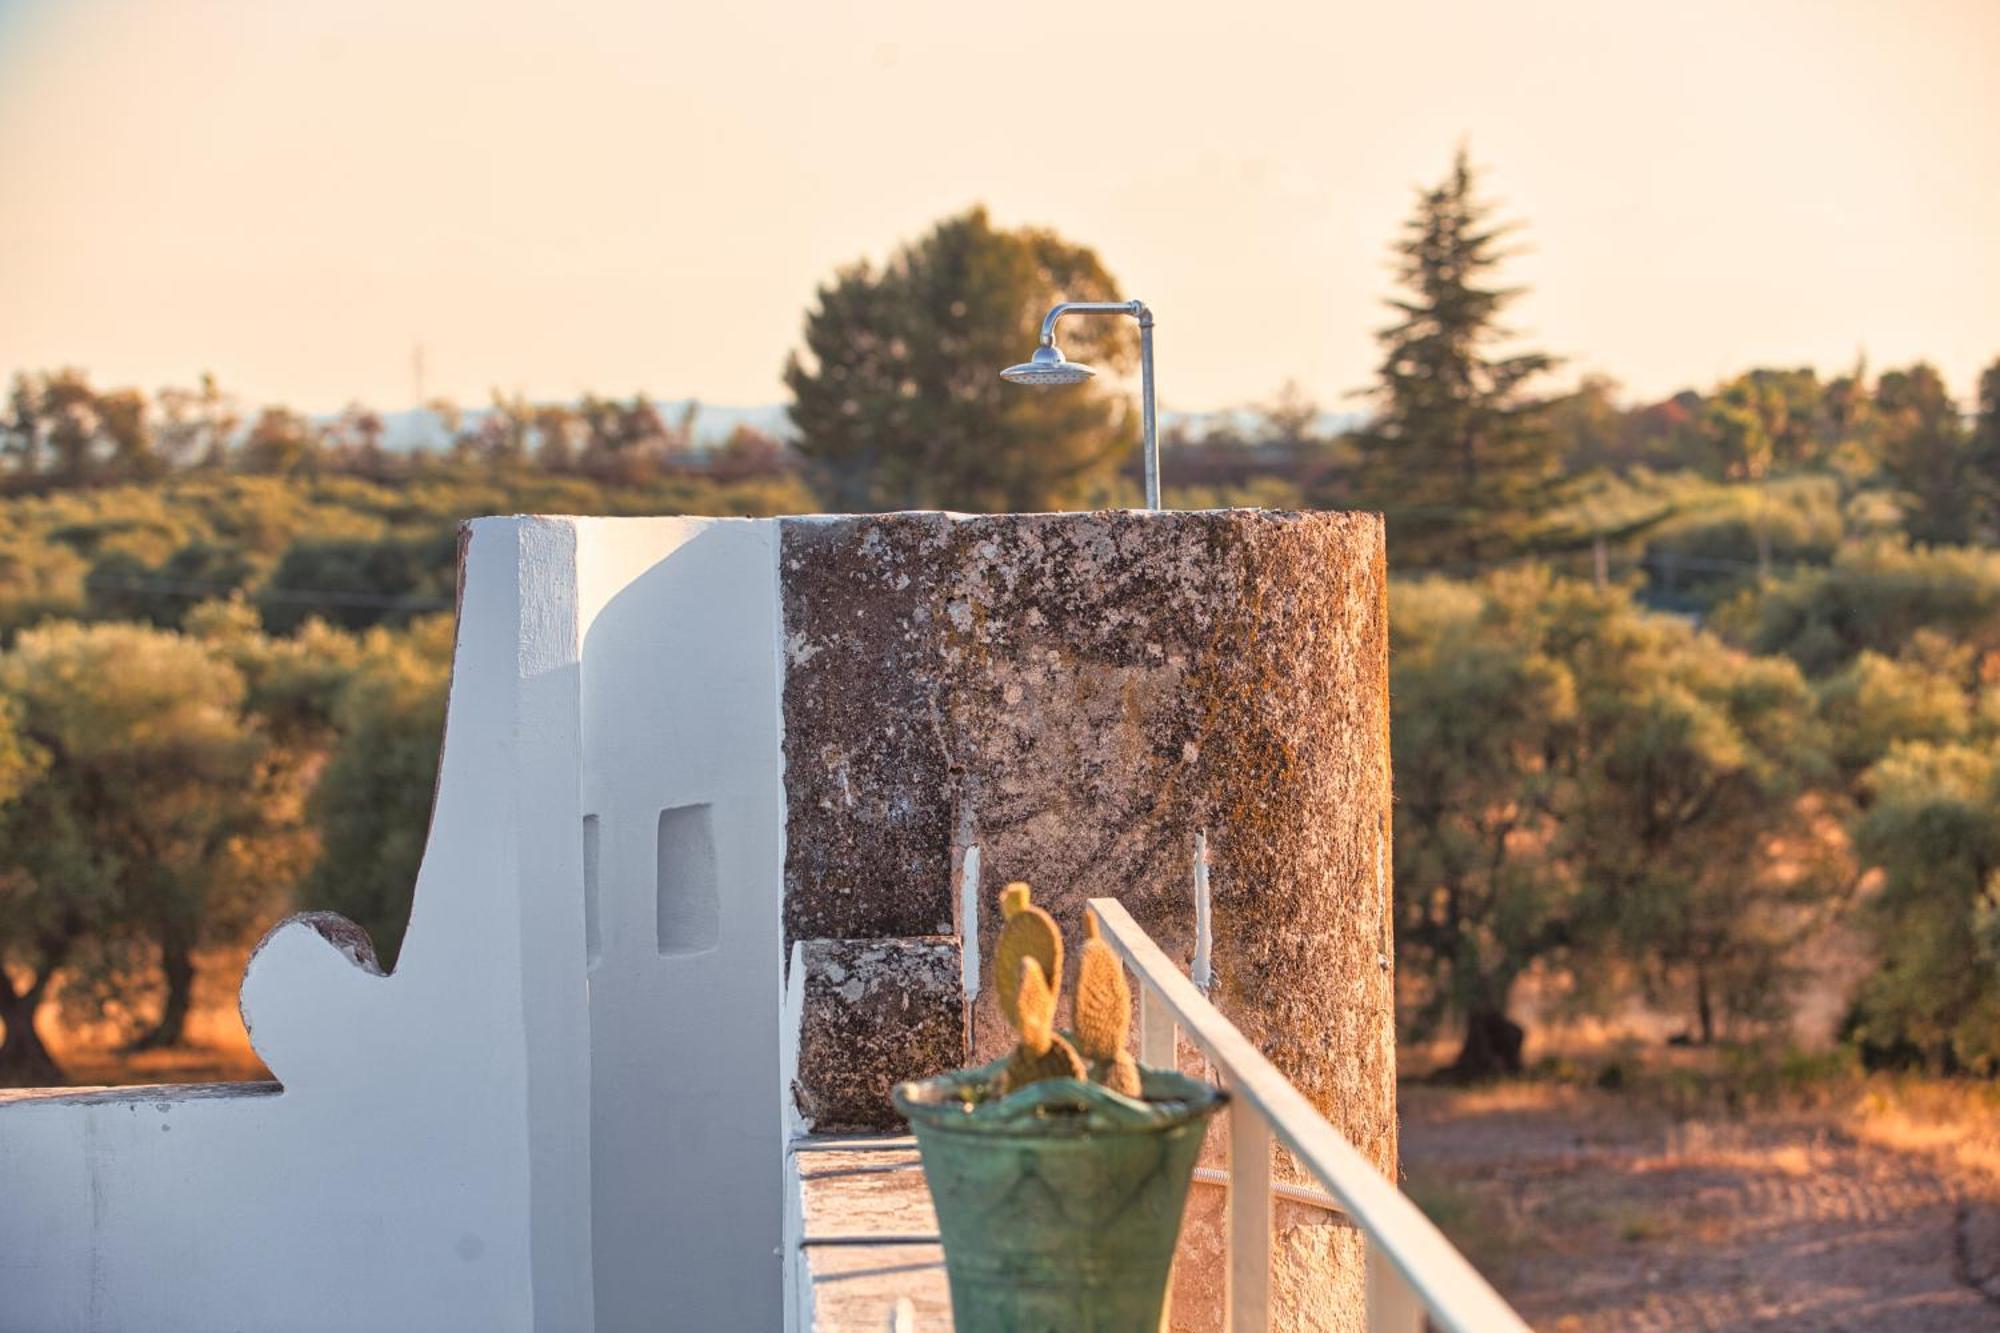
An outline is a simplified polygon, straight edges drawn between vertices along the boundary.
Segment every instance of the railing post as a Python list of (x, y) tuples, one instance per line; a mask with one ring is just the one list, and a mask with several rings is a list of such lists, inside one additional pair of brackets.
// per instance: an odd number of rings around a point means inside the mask
[(1139, 1063), (1153, 1068), (1171, 1070), (1177, 1067), (1177, 1026), (1173, 1017), (1156, 991), (1141, 978), (1139, 988)]
[(1422, 1333), (1426, 1325), (1425, 1312), (1414, 1291), (1373, 1241), (1366, 1241), (1366, 1274), (1365, 1293), (1368, 1333)]
[(1229, 1333), (1268, 1333), (1269, 1305), (1272, 1216), (1270, 1129), (1261, 1110), (1247, 1097), (1239, 1094), (1233, 1097), (1229, 1105), (1230, 1149), (1228, 1295)]
[[(1138, 979), (1138, 1019), (1139, 1063), (1152, 1068), (1170, 1070), (1177, 1068), (1178, 1031), (1176, 1022), (1157, 991), (1141, 975)], [(1162, 1304), (1160, 1327), (1163, 1333), (1170, 1327), (1172, 1292), (1172, 1278), (1170, 1274), (1167, 1294)]]
[(1232, 1333), (1268, 1333), (1271, 1313), (1272, 1204), (1281, 1188), (1291, 1198), (1293, 1187), (1273, 1180), (1271, 1160), (1274, 1139), (1323, 1185), (1329, 1198), (1304, 1201), (1344, 1211), (1366, 1238), (1366, 1327), (1420, 1333), (1428, 1324), (1453, 1333), (1531, 1333), (1528, 1327), (1405, 1194), (1334, 1127), (1240, 1030), (1228, 1021), (1114, 899), (1098, 898), (1090, 902), (1105, 937), (1138, 979), (1141, 990), (1141, 1050), (1149, 1063), (1167, 1064), (1163, 1043), (1183, 1032), (1229, 1088), (1230, 1155), (1226, 1308)]

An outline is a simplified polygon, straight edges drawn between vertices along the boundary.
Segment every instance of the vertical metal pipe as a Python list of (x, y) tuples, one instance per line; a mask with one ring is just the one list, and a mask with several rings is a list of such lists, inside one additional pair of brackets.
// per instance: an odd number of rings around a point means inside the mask
[(1162, 508), (1156, 417), (1154, 377), (1154, 320), (1150, 309), (1142, 309), (1140, 316), (1142, 372), (1142, 414), (1146, 504), (1149, 509), (1158, 510)]
[(1193, 868), (1196, 939), (1190, 977), (1205, 996), (1210, 992), (1212, 980), (1212, 946), (1213, 936), (1209, 854), (1205, 829), (1197, 832)]
[(1162, 508), (1155, 394), (1153, 314), (1143, 301), (1135, 300), (1120, 302), (1061, 302), (1051, 307), (1042, 321), (1039, 345), (1031, 362), (1001, 371), (1002, 378), (1026, 384), (1072, 384), (1093, 374), (1088, 367), (1066, 366), (1059, 350), (1055, 348), (1054, 335), (1059, 320), (1068, 313), (1112, 313), (1129, 315), (1139, 322), (1141, 333), (1143, 445), (1146, 507), (1156, 511)]
[(966, 846), (961, 863), (958, 914), (964, 996), (968, 1005), (978, 997), (980, 979), (978, 917), (981, 893), (981, 847), (977, 842)]

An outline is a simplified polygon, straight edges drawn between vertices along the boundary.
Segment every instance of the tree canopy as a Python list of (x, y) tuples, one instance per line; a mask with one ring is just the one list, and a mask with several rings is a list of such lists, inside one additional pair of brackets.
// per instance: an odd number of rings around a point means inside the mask
[(1747, 657), (1682, 622), (1637, 607), (1628, 592), (1526, 570), (1465, 584), (1429, 579), (1399, 587), (1392, 598), (1392, 741), (1398, 796), (1395, 867), (1401, 948), (1428, 983), (1413, 1017), (1420, 1032), (1451, 1016), (1466, 1032), (1454, 1069), (1467, 1077), (1520, 1068), (1523, 1032), (1513, 1013), (1516, 983), (1535, 966), (1563, 965), (1589, 976), (1626, 962), (1660, 1001), (1685, 1012), (1702, 1040), (1713, 1039), (1729, 1020), (1765, 1017), (1783, 1001), (1784, 961), (1818, 885), (1781, 867), (1777, 844), (1789, 834), (1807, 842), (1805, 788), (1821, 775), (1822, 753), (1811, 690), (1790, 661)]
[(1444, 182), (1423, 192), (1397, 246), (1398, 278), (1407, 294), (1389, 301), (1399, 318), (1377, 334), (1382, 348), (1373, 421), (1358, 434), (1363, 499), (1388, 517), (1391, 558), (1402, 568), (1479, 563), (1522, 551), (1559, 499), (1559, 447), (1549, 420), (1549, 403), (1533, 392), (1536, 382), (1557, 364), (1541, 351), (1503, 351), (1511, 336), (1501, 318), (1519, 290), (1494, 284), (1509, 227), (1493, 222), (1493, 208), (1479, 197), (1476, 173), (1462, 147)]
[[(1790, 1006), (1805, 939), (1832, 917), (1859, 929), (1871, 970), (1853, 994), (1849, 1030), (1868, 1058), (2000, 1074), (1995, 748), (2000, 726), (2000, 360), (1961, 405), (1935, 368), (1753, 366), (1654, 400), (1628, 400), (1606, 375), (1552, 395), (1553, 360), (1509, 335), (1508, 229), (1463, 152), (1404, 227), (1371, 421), (1344, 430), (1291, 385), (1268, 404), (1166, 422), (1169, 497), (1176, 505), (1379, 506), (1390, 517), (1398, 953), (1410, 1027), (1457, 1037), (1461, 1075), (1512, 1068), (1541, 1006), (1644, 1001), (1698, 1042), (1776, 1031)], [(118, 1021), (135, 1040), (174, 1041), (199, 959), (295, 907), (334, 907), (367, 926), (385, 959), (397, 952), (425, 836), (448, 678), (457, 522), (490, 512), (775, 514), (825, 508), (1041, 509), (1132, 500), (1134, 328), (1112, 317), (1065, 323), (1062, 343), (1105, 375), (1071, 390), (1017, 389), (997, 372), (1028, 355), (1050, 303), (1124, 296), (1092, 251), (1047, 229), (1001, 229), (977, 208), (943, 220), (880, 264), (856, 263), (823, 287), (786, 373), (797, 442), (741, 427), (719, 448), (643, 393), (539, 403), (497, 391), (484, 409), (430, 403), (433, 442), (405, 450), (388, 416), (357, 403), (330, 417), (238, 402), (207, 375), (193, 388), (100, 387), (77, 368), (17, 373), (0, 409), (0, 1080), (53, 1081), (33, 1018), (47, 1001)]]
[(1899, 743), (1869, 773), (1865, 782), (1873, 803), (1856, 830), (1861, 854), (1884, 871), (1883, 889), (1869, 907), (1880, 946), (1879, 965), (1864, 982), (1852, 1021), (1853, 1033), (1880, 1058), (1920, 1063), (1939, 1070), (2000, 1074), (2000, 750), (1990, 738), (1983, 744), (1941, 744), (1915, 740)]
[[(241, 932), (260, 897), (282, 886), (258, 841), (290, 830), (286, 807), (268, 786), (266, 737), (244, 710), (245, 686), (241, 674), (194, 639), (137, 625), (58, 623), (24, 632), (0, 662), (0, 689), (12, 706), (20, 741), (39, 761), (37, 773), (8, 807), (0, 841), (20, 892), (34, 903), (32, 926), (5, 930), (0, 940), (31, 976), (30, 991), (55, 965), (69, 969), (68, 996), (94, 1009), (130, 1012), (154, 975), (165, 983), (158, 1013), (137, 1040), (141, 1044), (178, 1042), (191, 999), (197, 947)], [(32, 1043), (14, 1055), (26, 1065), (47, 1059)]]
[(1879, 450), (1884, 470), (1904, 496), (1906, 531), (1918, 542), (1964, 543), (1987, 529), (1987, 485), (1974, 474), (1975, 455), (1958, 409), (1935, 368), (1920, 362), (1907, 370), (1884, 373), (1875, 393), (1874, 410), (1879, 420)]
[(1040, 228), (996, 228), (981, 208), (943, 220), (880, 267), (858, 262), (821, 289), (806, 321), (804, 354), (793, 354), (784, 371), (800, 454), (818, 467), (826, 500), (841, 510), (943, 508), (970, 511), (1029, 511), (1082, 507), (1101, 497), (1137, 439), (1136, 415), (1108, 378), (1133, 369), (1136, 341), (1129, 321), (1079, 317), (1059, 331), (1066, 354), (1100, 370), (1098, 381), (1062, 388), (1023, 388), (1000, 380), (1000, 369), (1026, 359), (1037, 343), (1042, 316), (1058, 300), (1117, 300), (1117, 285), (1093, 251)]
[(301, 888), (303, 899), (342, 913), (368, 930), (384, 967), (395, 967), (428, 828), (427, 817), (437, 777), (452, 645), (451, 618), (434, 616), (401, 635), (371, 632), (337, 697), (332, 718), (342, 741), (313, 793), (311, 809), (324, 849)]

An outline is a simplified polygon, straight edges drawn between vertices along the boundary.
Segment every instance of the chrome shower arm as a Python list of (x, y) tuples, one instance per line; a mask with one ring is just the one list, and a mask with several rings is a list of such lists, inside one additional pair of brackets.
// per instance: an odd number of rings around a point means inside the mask
[(1057, 304), (1048, 311), (1041, 326), (1040, 343), (1045, 346), (1053, 345), (1055, 327), (1061, 316), (1070, 313), (1113, 313), (1130, 315), (1138, 320), (1142, 328), (1151, 328), (1153, 321), (1151, 312), (1142, 301), (1133, 300), (1122, 302), (1066, 302)]

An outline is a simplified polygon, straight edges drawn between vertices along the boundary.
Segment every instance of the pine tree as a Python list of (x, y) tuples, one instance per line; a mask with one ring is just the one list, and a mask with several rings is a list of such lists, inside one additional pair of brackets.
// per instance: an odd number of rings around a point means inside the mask
[(1423, 193), (1397, 247), (1400, 283), (1410, 294), (1388, 302), (1402, 317), (1377, 335), (1384, 351), (1376, 391), (1379, 413), (1359, 438), (1363, 495), (1387, 516), (1391, 558), (1401, 566), (1482, 563), (1523, 550), (1560, 497), (1558, 443), (1547, 421), (1548, 401), (1529, 392), (1530, 383), (1554, 367), (1554, 358), (1536, 351), (1501, 356), (1497, 348), (1510, 337), (1499, 318), (1521, 289), (1490, 285), (1488, 280), (1505, 256), (1500, 243), (1512, 228), (1491, 222), (1492, 208), (1476, 195), (1476, 174), (1462, 147), (1445, 182)]

